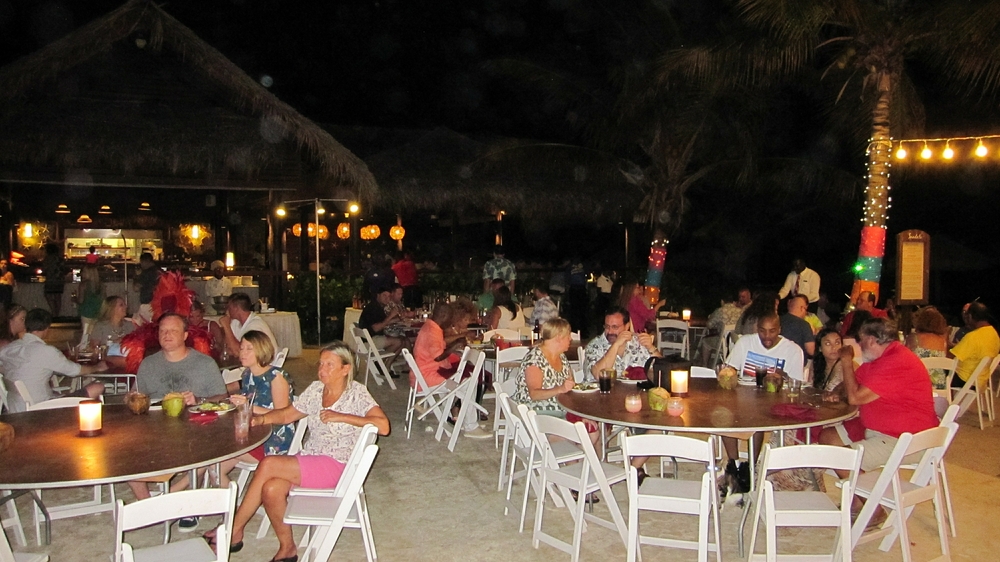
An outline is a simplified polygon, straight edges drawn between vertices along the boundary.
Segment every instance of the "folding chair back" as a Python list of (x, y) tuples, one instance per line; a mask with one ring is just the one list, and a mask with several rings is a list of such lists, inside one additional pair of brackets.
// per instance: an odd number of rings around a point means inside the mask
[[(479, 408), (474, 399), (485, 361), (485, 353), (466, 347), (458, 366), (455, 375), (445, 384), (449, 390), (437, 404), (436, 410), (440, 412), (435, 438), (439, 441), (446, 432), (450, 435), (448, 446), (449, 451), (454, 452), (460, 432), (464, 429), (465, 421), (471, 416), (478, 421), (478, 412)], [(447, 427), (447, 419), (455, 400), (461, 401), (458, 414), (454, 419), (454, 427)], [(465, 365), (470, 362), (474, 365), (471, 375), (467, 378), (463, 378)]]
[[(395, 390), (396, 386), (390, 374), (389, 367), (384, 363), (384, 358), (391, 357), (392, 353), (385, 353), (375, 345), (373, 338), (368, 329), (362, 329), (361, 333), (368, 351), (367, 366), (368, 371), (375, 377), (377, 383), (380, 385), (382, 380), (387, 381), (391, 389)], [(380, 369), (379, 373), (376, 369)]]
[(2, 374), (0, 374), (0, 414), (8, 410), (8, 391), (6, 387), (4, 379)]
[(404, 421), (407, 438), (411, 437), (410, 436), (416, 403), (431, 394), (431, 389), (425, 379), (412, 354), (409, 350), (404, 348), (401, 352), (403, 357), (411, 372), (412, 381), (410, 385)]
[(712, 379), (717, 378), (717, 374), (713, 369), (704, 367), (696, 366), (691, 366), (690, 371), (690, 378), (710, 378)]
[[(115, 562), (125, 562), (132, 559), (132, 548), (123, 540), (125, 532), (163, 522), (187, 517), (220, 515), (224, 518), (217, 529), (216, 542), (221, 545), (229, 544), (237, 494), (236, 483), (232, 482), (225, 488), (206, 488), (165, 494), (126, 505), (119, 499), (116, 504), (115, 514), (116, 530)], [(230, 549), (221, 547), (217, 555), (201, 537), (152, 547), (161, 559), (190, 560), (196, 559), (228, 562)], [(136, 555), (145, 549), (138, 549)]]
[[(977, 382), (987, 368), (995, 358), (991, 357), (983, 357), (972, 374), (969, 377), (961, 389), (954, 394), (951, 400), (951, 404), (958, 404), (960, 408), (958, 415), (960, 417), (968, 411), (973, 402), (977, 403), (978, 416), (980, 428), (984, 430), (983, 413), (984, 407), (989, 407), (989, 398), (985, 397), (987, 404), (984, 406), (984, 394), (990, 394), (986, 391), (987, 385), (977, 384)], [(951, 388), (951, 377), (948, 378), (948, 388)], [(987, 415), (988, 419), (992, 419), (988, 410)], [(956, 376), (953, 372), (952, 376)]]
[[(719, 507), (718, 490), (714, 483), (715, 473), (715, 436), (703, 440), (673, 435), (647, 434), (643, 435), (625, 436), (622, 440), (622, 449), (628, 473), (629, 512), (628, 521), (627, 560), (633, 562), (637, 559), (640, 544), (697, 550), (699, 562), (706, 562), (709, 550), (716, 552), (716, 560), (721, 562)], [(699, 532), (697, 541), (679, 540), (639, 534), (639, 510), (695, 515), (699, 515)], [(629, 463), (633, 457), (662, 457), (667, 456), (705, 464), (706, 469), (698, 481), (690, 481), (647, 477), (641, 487), (638, 482), (638, 470)], [(714, 522), (715, 542), (709, 543), (709, 518)]]
[(499, 349), (496, 353), (496, 360), (495, 379), (502, 383), (509, 378), (509, 374), (511, 371), (500, 366), (505, 363), (518, 362), (522, 361), (527, 354), (530, 348), (526, 346), (515, 346), (504, 349)]
[(483, 334), (483, 341), (490, 341), (493, 337), (498, 336), (506, 340), (512, 340), (519, 341), (522, 335), (517, 330), (511, 329), (495, 329), (487, 331)]
[(13, 553), (10, 545), (1, 528), (0, 531), (0, 562), (49, 562), (49, 556), (45, 554), (41, 554)]
[(278, 351), (273, 360), (271, 366), (281, 369), (287, 357), (288, 351), (288, 347), (284, 347)]
[[(657, 347), (665, 355), (669, 355), (676, 352), (686, 358), (690, 357), (689, 342), (689, 326), (687, 322), (681, 320), (663, 319), (656, 320), (656, 335)], [(641, 331), (642, 327), (636, 327), (637, 331)]]
[(24, 408), (26, 409), (35, 404), (35, 399), (31, 395), (26, 385), (23, 381), (17, 380), (14, 383), (14, 387), (24, 404)]
[(27, 411), (43, 410), (74, 407), (78, 406), (80, 402), (90, 399), (86, 397), (59, 397), (33, 404), (27, 407)]

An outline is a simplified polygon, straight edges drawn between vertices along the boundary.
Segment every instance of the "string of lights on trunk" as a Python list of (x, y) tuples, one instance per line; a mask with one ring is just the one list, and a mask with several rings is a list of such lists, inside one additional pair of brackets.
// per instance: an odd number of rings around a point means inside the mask
[(990, 155), (1000, 143), (1000, 135), (981, 135), (973, 136), (930, 138), (922, 138), (891, 140), (891, 151), (895, 159), (902, 162), (911, 161), (929, 161), (938, 157), (943, 160), (948, 161), (964, 158), (983, 159)]

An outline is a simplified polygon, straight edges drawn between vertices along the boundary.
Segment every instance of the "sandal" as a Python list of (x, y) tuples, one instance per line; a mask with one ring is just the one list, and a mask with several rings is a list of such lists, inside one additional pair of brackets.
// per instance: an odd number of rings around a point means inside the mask
[[(216, 550), (216, 536), (213, 534), (205, 533), (202, 538), (206, 541), (212, 550)], [(230, 554), (237, 553), (241, 551), (244, 545), (243, 540), (238, 542), (230, 545), (229, 550)]]

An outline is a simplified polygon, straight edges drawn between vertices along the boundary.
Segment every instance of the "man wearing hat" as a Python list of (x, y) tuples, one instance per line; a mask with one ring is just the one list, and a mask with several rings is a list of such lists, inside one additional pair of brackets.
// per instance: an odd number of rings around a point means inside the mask
[(206, 282), (205, 291), (206, 295), (210, 300), (220, 296), (227, 297), (232, 296), (232, 284), (230, 280), (224, 276), (225, 272), (225, 265), (221, 260), (216, 260), (211, 263), (211, 269), (213, 273), (213, 277)]

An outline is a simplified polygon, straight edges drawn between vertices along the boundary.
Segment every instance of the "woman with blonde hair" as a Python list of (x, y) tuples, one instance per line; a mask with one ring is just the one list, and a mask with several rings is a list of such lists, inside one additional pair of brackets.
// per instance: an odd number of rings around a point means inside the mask
[(75, 299), (84, 333), (88, 334), (96, 321), (103, 306), (104, 290), (99, 271), (96, 265), (88, 264), (82, 268), (80, 276), (81, 280), (75, 295)]

